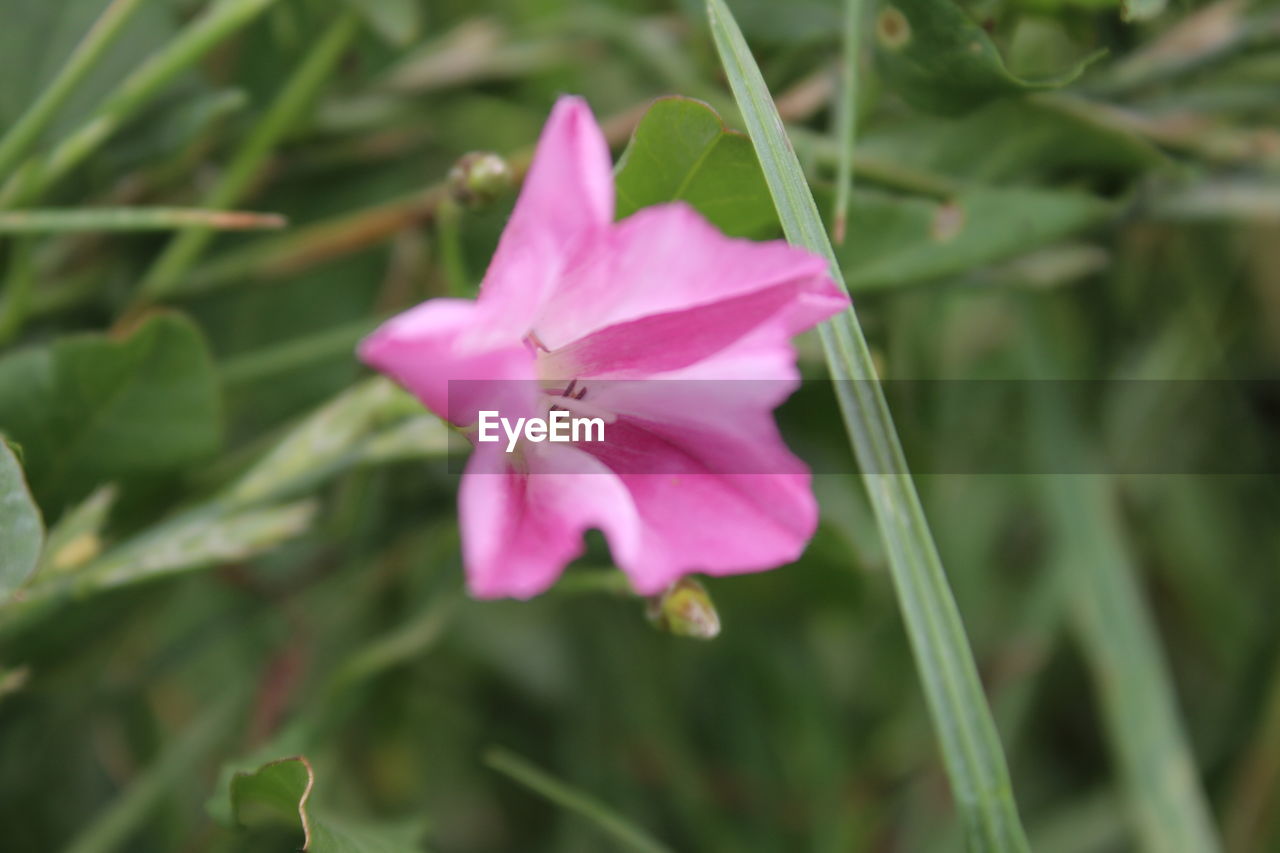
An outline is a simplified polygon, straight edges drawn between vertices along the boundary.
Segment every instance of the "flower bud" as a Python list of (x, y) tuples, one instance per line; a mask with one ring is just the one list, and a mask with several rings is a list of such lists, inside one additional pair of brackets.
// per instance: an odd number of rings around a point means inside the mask
[(648, 599), (647, 616), (655, 626), (674, 635), (699, 639), (714, 639), (720, 632), (720, 619), (706, 588), (694, 578), (686, 577), (675, 582), (664, 592)]
[(510, 167), (502, 157), (492, 152), (472, 152), (461, 157), (450, 170), (448, 178), (449, 195), (458, 203), (468, 206), (476, 206), (491, 202), (500, 196), (513, 185), (513, 176)]

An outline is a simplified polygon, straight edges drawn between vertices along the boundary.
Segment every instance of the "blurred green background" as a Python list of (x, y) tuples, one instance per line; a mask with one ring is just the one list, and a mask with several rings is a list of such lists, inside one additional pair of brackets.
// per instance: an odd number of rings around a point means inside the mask
[[(585, 95), (620, 155), (652, 98), (674, 93), (704, 100), (739, 127), (699, 2), (572, 0), (157, 0), (141, 3), (33, 144), (10, 164), (0, 208), (221, 207), (285, 214), (290, 228), (272, 233), (16, 233), (20, 219), (1, 219), (0, 428), (13, 440), (50, 534), (38, 571), (0, 611), (0, 851), (291, 851), (303, 843), (297, 819), (248, 814), (230, 828), (230, 775), (272, 759), (305, 754), (316, 776), (309, 804), (315, 850), (568, 851), (639, 849), (601, 829), (601, 806), (675, 851), (927, 851), (960, 849), (959, 829), (880, 545), (856, 474), (816, 477), (823, 526), (800, 563), (761, 575), (707, 581), (724, 627), (711, 643), (662, 634), (614, 581), (601, 540), (552, 592), (532, 602), (471, 602), (462, 590), (454, 501), (438, 426), (357, 365), (352, 347), (381, 318), (431, 296), (475, 291), (515, 192), (466, 204), (449, 195), (449, 168), (467, 151), (499, 151), (519, 170), (557, 94)], [(1128, 17), (1109, 0), (975, 0), (963, 10), (1008, 64), (995, 83), (921, 39), (898, 51), (892, 18), (869, 0), (858, 11), (855, 181), (840, 259), (885, 379), (1272, 379), (1280, 365), (1280, 14), (1276, 3), (1135, 4)], [(1028, 423), (966, 398), (963, 383), (930, 385), (911, 418), (934, 434), (992, 435), (1030, 474), (922, 475), (919, 484), (1000, 730), (1033, 849), (1054, 853), (1211, 849), (1186, 839), (1165, 848), (1150, 817), (1202, 786), (1226, 851), (1280, 851), (1280, 503), (1273, 474), (1047, 477), (1060, 453), (1106, 454), (1201, 427), (1168, 382), (1090, 401), (1104, 427), (1085, 448), (1051, 406)], [(732, 1), (824, 210), (830, 210), (843, 146), (833, 130), (846, 6), (837, 0)], [(107, 5), (99, 0), (0, 0), (0, 126), (12, 129)], [(809, 455), (848, 452), (830, 401), (804, 399), (787, 411), (787, 437)], [(1276, 446), (1275, 399), (1242, 401), (1220, 450)], [(524, 762), (597, 802), (575, 808), (518, 779)], [(1021, 83), (1068, 69), (1106, 50), (1063, 89)], [(769, 211), (737, 224), (754, 237), (780, 233)], [(802, 342), (807, 374), (824, 375), (813, 341)], [(957, 7), (910, 0), (904, 10)]]

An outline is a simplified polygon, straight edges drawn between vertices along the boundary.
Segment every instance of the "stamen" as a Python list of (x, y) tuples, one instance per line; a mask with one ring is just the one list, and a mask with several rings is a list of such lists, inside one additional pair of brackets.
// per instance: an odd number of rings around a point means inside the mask
[(539, 339), (535, 331), (531, 331), (526, 335), (524, 340), (527, 346), (536, 351), (546, 352), (550, 352), (549, 348)]

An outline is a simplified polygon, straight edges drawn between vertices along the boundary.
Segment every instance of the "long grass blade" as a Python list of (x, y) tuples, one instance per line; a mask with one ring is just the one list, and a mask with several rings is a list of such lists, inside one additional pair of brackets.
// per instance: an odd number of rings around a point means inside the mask
[[(220, 208), (232, 206), (243, 196), (268, 156), (288, 131), (292, 129), (332, 71), (359, 29), (359, 16), (349, 11), (339, 16), (316, 42), (238, 151), (220, 179), (203, 200), (203, 207)], [(149, 271), (141, 285), (140, 294), (143, 300), (158, 298), (171, 290), (204, 250), (213, 234), (205, 229), (191, 229), (175, 237)]]
[(840, 82), (837, 88), (834, 110), (834, 133), (838, 151), (835, 197), (833, 215), (833, 241), (841, 245), (845, 238), (852, 180), (857, 106), (857, 77), (862, 6), (861, 0), (845, 0), (843, 40), (840, 64)]
[[(891, 572), (969, 847), (981, 851), (1026, 851), (1028, 847), (1013, 797), (1007, 766), (967, 639), (857, 319), (852, 308), (820, 327), (822, 342), (837, 389), (840, 406), (888, 554)], [(738, 27), (723, 0), (708, 0), (711, 28), (720, 57), (766, 177), (788, 240), (825, 256), (837, 281), (844, 283), (809, 188), (761, 74)]]
[(192, 22), (164, 47), (126, 77), (77, 130), (56, 146), (48, 157), (29, 164), (14, 175), (0, 191), (0, 209), (25, 206), (38, 198), (81, 163), (153, 99), (155, 94), (231, 34), (248, 23), (277, 0), (223, 0)]
[(0, 212), (0, 234), (130, 231), (162, 231), (198, 226), (221, 230), (258, 230), (283, 228), (287, 221), (279, 214), (199, 209), (195, 208), (132, 208), (35, 209)]
[(207, 757), (232, 735), (246, 700), (243, 687), (232, 688), (191, 722), (179, 735), (170, 741), (154, 762), (139, 773), (130, 783), (90, 824), (83, 828), (65, 848), (65, 853), (106, 853), (126, 849), (125, 845), (183, 778), (201, 773)]
[(6, 178), (39, 137), (79, 85), (94, 68), (105, 52), (121, 33), (125, 25), (135, 12), (144, 5), (144, 0), (113, 0), (91, 27), (54, 78), (27, 110), (0, 140), (0, 180)]
[[(1092, 475), (1042, 475), (1037, 482), (1054, 533), (1068, 608), (1096, 684), (1111, 747), (1118, 761), (1124, 794), (1130, 802), (1143, 848), (1151, 853), (1214, 853), (1220, 849), (1209, 807), (1199, 783), (1195, 761), (1181, 724), (1175, 695), (1154, 622), (1145, 603), (1121, 525), (1110, 478), (1100, 473)], [(1092, 451), (1074, 425), (1067, 405), (1054, 394), (1055, 382), (1041, 381), (1035, 413), (1032, 451), (1041, 470), (1085, 470)], [(1028, 358), (1038, 376), (1058, 375), (1046, 346), (1047, 332), (1030, 313)]]
[(593, 798), (553, 778), (520, 757), (500, 748), (493, 748), (484, 756), (486, 764), (558, 805), (584, 816), (619, 843), (619, 849), (626, 849), (642, 853), (670, 853), (670, 849)]

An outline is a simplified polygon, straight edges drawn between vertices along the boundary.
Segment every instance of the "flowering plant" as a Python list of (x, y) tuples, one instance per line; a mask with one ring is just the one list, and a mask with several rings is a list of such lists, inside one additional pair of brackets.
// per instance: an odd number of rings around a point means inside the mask
[[(582, 548), (582, 534), (590, 527), (604, 530), (616, 562), (640, 594), (656, 594), (686, 573), (731, 574), (772, 568), (796, 559), (815, 529), (818, 514), (805, 467), (784, 446), (770, 414), (799, 379), (790, 338), (848, 305), (820, 257), (780, 241), (756, 242), (726, 237), (683, 202), (654, 205), (615, 223), (613, 178), (607, 144), (584, 100), (563, 96), (550, 114), (521, 193), (475, 300), (432, 299), (392, 319), (361, 343), (361, 358), (409, 388), (432, 411), (475, 436), (477, 423), (489, 409), (529, 420), (553, 408), (605, 416), (610, 442), (479, 444), (463, 476), (458, 503), (469, 587), (477, 597), (528, 597), (545, 591)], [(703, 380), (724, 380), (713, 401), (699, 400), (709, 386)]]

